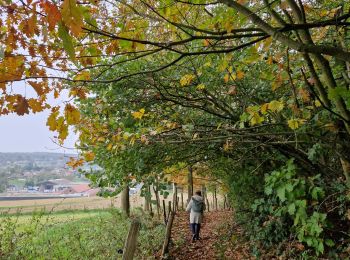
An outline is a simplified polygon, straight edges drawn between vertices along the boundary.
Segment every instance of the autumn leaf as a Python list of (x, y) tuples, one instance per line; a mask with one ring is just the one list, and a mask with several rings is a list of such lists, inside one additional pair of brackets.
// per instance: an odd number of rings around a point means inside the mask
[(80, 114), (79, 110), (78, 110), (73, 106), (71, 104), (67, 104), (65, 107), (65, 115), (67, 123), (67, 124), (72, 125), (76, 125), (80, 120)]
[(306, 120), (302, 119), (298, 119), (298, 118), (296, 119), (292, 119), (288, 120), (288, 126), (293, 130), (297, 129), (298, 128), (305, 123)]
[(190, 85), (193, 80), (195, 79), (195, 75), (189, 74), (187, 74), (183, 76), (180, 80), (180, 84), (181, 86), (185, 86)]
[(46, 14), (47, 20), (47, 21), (49, 25), (48, 27), (50, 31), (54, 30), (54, 29), (56, 25), (61, 19), (61, 14), (58, 8), (55, 4), (48, 1), (41, 1), (41, 3), (40, 4)]
[(266, 114), (267, 112), (267, 108), (268, 110), (269, 103), (265, 103), (262, 105), (261, 106), (260, 110), (262, 114)]
[(21, 116), (25, 114), (29, 114), (29, 105), (27, 99), (22, 96), (18, 96), (17, 101), (14, 105), (15, 111), (18, 115), (22, 115)]
[(314, 103), (316, 107), (321, 107), (322, 105), (320, 101), (318, 100), (317, 99)]
[[(31, 109), (33, 113), (35, 113), (43, 111), (46, 107), (46, 106), (43, 106), (42, 102), (41, 102), (38, 100), (33, 98), (29, 98), (31, 99), (28, 99), (28, 104)], [(46, 105), (48, 106), (50, 105)]]
[(264, 117), (260, 116), (258, 113), (254, 113), (251, 118), (250, 121), (250, 125), (252, 126), (260, 124), (264, 121)]
[(95, 154), (91, 151), (87, 152), (86, 151), (83, 155), (85, 159), (87, 162), (92, 161), (94, 160), (95, 156)]
[(205, 89), (205, 85), (202, 83), (198, 85), (197, 85), (196, 89), (198, 90), (202, 90)]
[(143, 117), (145, 113), (145, 109), (143, 108), (139, 109), (141, 110), (132, 113), (132, 116), (136, 119), (142, 119), (142, 117)]
[(304, 102), (306, 102), (310, 101), (310, 95), (308, 91), (302, 88), (298, 90), (298, 96), (301, 97)]
[(76, 168), (83, 165), (84, 163), (84, 159), (81, 158), (77, 159), (73, 157), (70, 157), (68, 163), (67, 161), (67, 165), (73, 168), (73, 169), (77, 169)]
[(271, 101), (268, 105), (268, 109), (272, 111), (273, 112), (281, 112), (279, 111), (283, 110), (284, 106), (283, 102), (275, 100)]
[(85, 88), (81, 87), (72, 87), (70, 91), (69, 96), (78, 97), (81, 99), (86, 99), (87, 95), (87, 90)]
[(237, 79), (243, 79), (245, 74), (244, 73), (243, 71), (239, 70), (236, 72)]
[(65, 120), (63, 116), (59, 116), (57, 120), (57, 127), (56, 131), (57, 131), (59, 135), (58, 136), (59, 142), (61, 145), (66, 138), (67, 138), (68, 134), (68, 126), (65, 122)]
[(43, 86), (44, 88), (43, 83), (44, 82), (40, 82), (28, 81), (28, 82), (33, 88), (36, 92), (38, 96), (40, 96), (45, 93)]
[(57, 129), (57, 117), (59, 114), (58, 107), (54, 107), (53, 109), (52, 107), (52, 111), (51, 113), (47, 119), (47, 121), (46, 125), (49, 126), (49, 130), (54, 131)]
[(90, 80), (91, 76), (90, 78), (90, 72), (88, 71), (85, 71), (81, 72), (78, 74), (74, 76), (74, 80)]
[(75, 36), (79, 36), (82, 30), (83, 24), (83, 17), (82, 12), (79, 6), (77, 6), (76, 0), (64, 0), (63, 4), (62, 5), (62, 10), (61, 15), (62, 13), (62, 19), (65, 24)]
[(36, 15), (32, 15), (28, 20), (27, 23), (27, 27), (26, 34), (29, 36), (27, 37), (32, 37), (35, 33), (36, 25), (37, 27), (37, 22)]

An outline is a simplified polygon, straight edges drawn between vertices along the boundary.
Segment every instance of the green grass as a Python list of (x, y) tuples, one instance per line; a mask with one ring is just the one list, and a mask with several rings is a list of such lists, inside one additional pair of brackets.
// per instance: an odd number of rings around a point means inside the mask
[[(100, 210), (52, 213), (38, 213), (31, 215), (22, 215), (2, 216), (0, 220), (0, 259), (121, 259), (121, 255), (117, 251), (123, 248), (124, 242), (127, 235), (131, 220), (127, 218), (117, 210), (112, 209), (108, 210)], [(136, 211), (134, 216), (140, 218), (142, 222), (135, 259), (146, 259), (153, 258), (154, 253), (160, 249), (164, 236), (164, 225), (157, 223), (140, 211)]]

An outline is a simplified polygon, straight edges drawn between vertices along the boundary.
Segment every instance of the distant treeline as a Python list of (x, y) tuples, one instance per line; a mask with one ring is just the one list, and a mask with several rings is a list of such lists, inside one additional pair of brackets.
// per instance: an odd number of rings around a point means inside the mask
[(78, 156), (76, 154), (72, 154), (54, 153), (43, 152), (23, 153), (19, 152), (17, 153), (0, 153), (0, 164), (4, 164), (14, 162), (33, 161), (31, 162), (46, 161), (68, 161), (70, 157), (74, 157)]

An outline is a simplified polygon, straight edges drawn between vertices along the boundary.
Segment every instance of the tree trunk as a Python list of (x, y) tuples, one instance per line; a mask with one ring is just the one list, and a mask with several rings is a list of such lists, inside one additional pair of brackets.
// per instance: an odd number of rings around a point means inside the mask
[(122, 192), (121, 195), (121, 207), (123, 212), (129, 217), (130, 215), (130, 205), (129, 190), (129, 186), (126, 186)]
[(188, 204), (190, 200), (193, 195), (193, 171), (192, 166), (189, 166), (188, 169), (188, 197), (187, 202)]
[(208, 197), (206, 192), (205, 200), (206, 198), (206, 207), (208, 212), (210, 212), (210, 207)]
[(157, 213), (159, 219), (160, 217), (160, 200), (158, 190), (158, 186), (157, 183), (154, 187), (153, 185), (153, 189), (156, 199)]
[(173, 211), (176, 212), (177, 208), (177, 184), (175, 183), (173, 183)]
[(150, 190), (150, 186), (147, 186), (146, 189), (147, 191), (145, 195), (145, 201), (144, 210), (148, 212), (150, 212), (151, 197)]

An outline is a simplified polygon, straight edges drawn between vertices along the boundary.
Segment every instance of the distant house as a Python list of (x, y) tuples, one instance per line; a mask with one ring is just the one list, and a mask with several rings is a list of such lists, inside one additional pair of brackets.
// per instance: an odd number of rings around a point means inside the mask
[(7, 192), (16, 192), (20, 189), (15, 185), (8, 185), (6, 188)]
[(68, 194), (72, 194), (84, 196), (88, 196), (93, 193), (98, 193), (93, 191), (92, 190), (88, 183), (77, 183), (64, 179), (56, 179), (54, 180), (50, 180), (40, 183), (39, 190), (41, 192), (49, 193)]
[(54, 187), (56, 184), (55, 182), (51, 181), (46, 181), (39, 183), (39, 190), (40, 192), (51, 193), (55, 191)]

